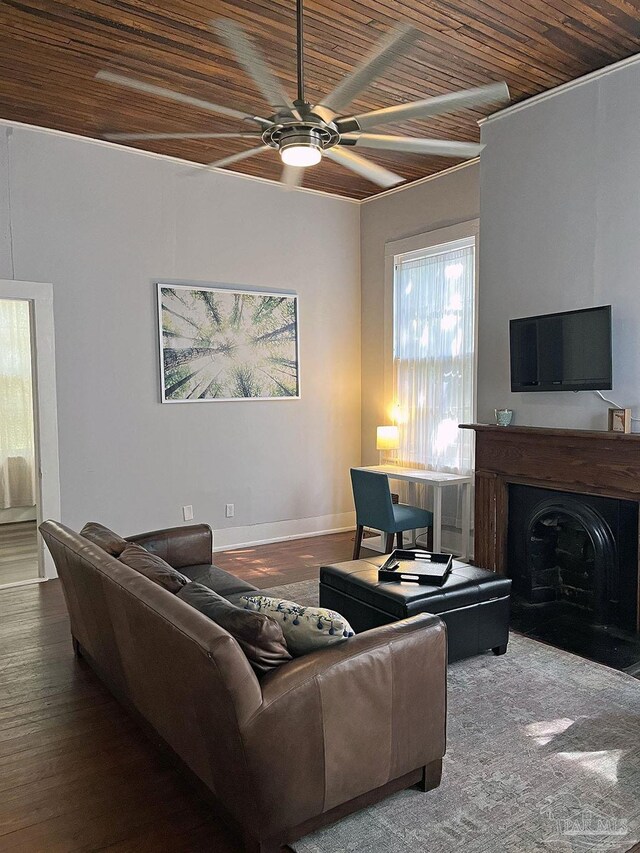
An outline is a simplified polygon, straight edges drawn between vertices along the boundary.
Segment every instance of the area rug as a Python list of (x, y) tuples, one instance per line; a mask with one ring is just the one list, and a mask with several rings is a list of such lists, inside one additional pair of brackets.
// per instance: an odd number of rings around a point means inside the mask
[[(495, 657), (490, 653), (452, 664), (449, 669), (448, 735), (441, 787), (427, 794), (411, 788), (292, 844), (297, 853), (500, 853), (626, 853), (640, 841), (640, 680), (513, 633), (506, 656)], [(310, 605), (317, 604), (317, 581), (274, 587), (269, 593)]]

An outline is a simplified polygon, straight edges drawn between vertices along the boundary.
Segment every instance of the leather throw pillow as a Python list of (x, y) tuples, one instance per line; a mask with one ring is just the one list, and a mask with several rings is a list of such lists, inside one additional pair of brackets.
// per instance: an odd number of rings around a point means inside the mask
[(80, 535), (92, 542), (95, 545), (101, 548), (114, 557), (119, 557), (122, 552), (128, 544), (126, 540), (98, 522), (87, 522), (80, 532)]
[(277, 622), (264, 615), (239, 608), (212, 590), (195, 581), (180, 590), (177, 596), (211, 619), (223, 628), (236, 639), (257, 675), (261, 676), (282, 664), (292, 659), (280, 626)]
[(184, 586), (190, 583), (190, 579), (172, 567), (161, 558), (156, 555), (150, 553), (137, 544), (128, 543), (120, 555), (119, 560), (137, 571), (174, 594), (179, 592)]

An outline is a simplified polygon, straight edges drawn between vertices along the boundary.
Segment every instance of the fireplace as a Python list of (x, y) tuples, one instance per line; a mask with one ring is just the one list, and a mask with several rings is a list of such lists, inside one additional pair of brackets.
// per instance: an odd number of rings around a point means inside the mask
[(508, 534), (507, 573), (513, 580), (513, 591), (530, 604), (560, 604), (573, 609), (575, 619), (602, 626), (613, 626), (631, 631), (635, 631), (638, 570), (638, 506), (630, 501), (583, 494), (557, 491), (511, 483), (508, 495)]
[(513, 578), (512, 626), (527, 634), (635, 674), (640, 674), (640, 601), (638, 527), (640, 500), (640, 434), (547, 428), (469, 424), (460, 427), (475, 430), (476, 446), (474, 560), (476, 564)]

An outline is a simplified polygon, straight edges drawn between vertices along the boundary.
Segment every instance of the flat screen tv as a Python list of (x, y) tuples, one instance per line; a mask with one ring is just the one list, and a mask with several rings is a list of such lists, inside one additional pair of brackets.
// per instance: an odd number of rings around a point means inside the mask
[(612, 384), (611, 328), (611, 305), (592, 308), (510, 320), (510, 331), (511, 390), (515, 392), (532, 391), (554, 391), (611, 390)]

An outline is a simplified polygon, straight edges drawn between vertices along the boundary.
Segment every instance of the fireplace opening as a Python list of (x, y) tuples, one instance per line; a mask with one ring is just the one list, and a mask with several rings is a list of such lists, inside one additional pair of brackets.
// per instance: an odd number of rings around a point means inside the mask
[(629, 655), (638, 657), (638, 504), (634, 502), (512, 484), (509, 488), (508, 558), (507, 571), (513, 582), (513, 627), (579, 653), (589, 652), (589, 656), (611, 663), (611, 659), (594, 653), (592, 647), (608, 643), (619, 667), (628, 638)]
[(531, 602), (564, 601), (585, 612), (585, 617), (604, 624), (608, 622), (608, 599), (617, 600), (618, 553), (614, 536), (606, 520), (589, 505), (568, 496), (561, 496), (541, 501), (531, 516), (526, 532), (524, 570), (519, 573), (524, 582), (524, 591)]

